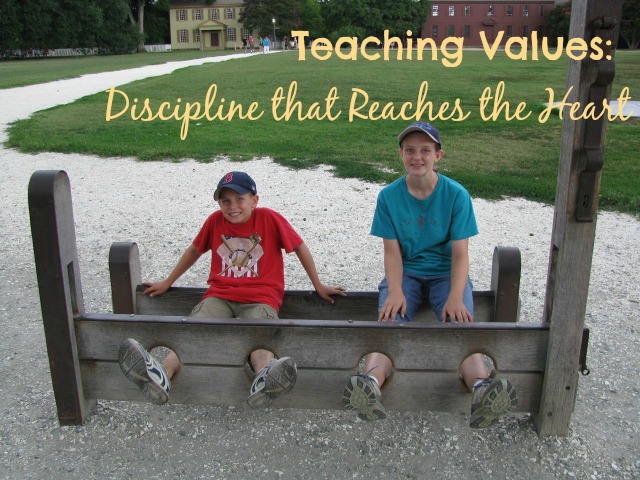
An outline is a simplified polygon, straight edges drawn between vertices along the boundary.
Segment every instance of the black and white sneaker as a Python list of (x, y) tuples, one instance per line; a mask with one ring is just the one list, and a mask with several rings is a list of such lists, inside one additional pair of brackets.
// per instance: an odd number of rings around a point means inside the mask
[(297, 378), (297, 368), (294, 360), (289, 357), (285, 357), (278, 359), (272, 359), (267, 366), (260, 370), (253, 381), (247, 401), (252, 408), (262, 408), (270, 406), (274, 397), (290, 392), (295, 385)]
[(130, 338), (122, 342), (119, 351), (119, 364), (122, 371), (129, 380), (136, 384), (146, 398), (151, 402), (155, 404), (160, 405), (167, 403), (169, 399), (169, 392), (171, 383), (164, 365), (156, 360), (135, 340)]

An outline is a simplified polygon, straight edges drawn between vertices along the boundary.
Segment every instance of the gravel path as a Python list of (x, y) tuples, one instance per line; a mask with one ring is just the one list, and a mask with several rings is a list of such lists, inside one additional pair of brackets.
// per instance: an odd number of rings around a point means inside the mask
[[(4, 419), (0, 428), (0, 477), (10, 479), (228, 478), (295, 478), (322, 479), (365, 478), (526, 478), (631, 479), (640, 477), (640, 391), (638, 386), (640, 286), (640, 221), (626, 214), (600, 213), (586, 323), (591, 329), (589, 360), (591, 375), (580, 379), (579, 393), (568, 437), (539, 438), (527, 414), (505, 418), (496, 429), (474, 432), (467, 427), (468, 417), (433, 413), (390, 413), (387, 422), (364, 423), (348, 412), (274, 409), (264, 411), (172, 405), (158, 408), (147, 404), (102, 401), (83, 427), (58, 426), (48, 368), (34, 268), (27, 209), (27, 185), (32, 172), (39, 169), (65, 169), (72, 185), (84, 295), (87, 311), (110, 311), (107, 259), (110, 242), (130, 240), (139, 242), (145, 279), (152, 280), (165, 276), (212, 208), (213, 183), (227, 170), (242, 168), (256, 178), (262, 205), (276, 209), (286, 216), (311, 247), (323, 282), (341, 284), (351, 290), (375, 289), (382, 272), (382, 244), (367, 234), (380, 185), (334, 178), (329, 168), (293, 172), (264, 157), (237, 165), (220, 158), (209, 165), (186, 160), (181, 163), (139, 163), (132, 159), (53, 154), (28, 155), (0, 148), (1, 177), (0, 314), (4, 333), (0, 342), (0, 403)], [(471, 241), (471, 275), (477, 289), (489, 288), (492, 250), (497, 245), (518, 245), (523, 255), (521, 318), (525, 321), (540, 321), (543, 305), (553, 211), (551, 207), (517, 198), (492, 202), (474, 200), (481, 233)], [(4, 140), (6, 124), (36, 111), (151, 75), (158, 75), (201, 60), (97, 75), (10, 90), (0, 90), (0, 141)], [(311, 288), (295, 258), (286, 258), (287, 288)], [(201, 261), (179, 284), (202, 284), (207, 274), (207, 262)], [(317, 202), (314, 192), (333, 193)]]

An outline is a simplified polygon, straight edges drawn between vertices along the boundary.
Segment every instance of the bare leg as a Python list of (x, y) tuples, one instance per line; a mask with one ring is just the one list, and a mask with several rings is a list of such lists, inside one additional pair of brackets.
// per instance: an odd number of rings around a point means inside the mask
[(374, 352), (367, 355), (364, 366), (364, 373), (365, 373), (376, 378), (380, 387), (382, 386), (391, 372), (393, 365), (389, 357), (381, 353)]
[(468, 389), (472, 392), (473, 386), (479, 379), (489, 378), (489, 372), (484, 361), (482, 354), (476, 353), (466, 358), (462, 363), (460, 367), (460, 374)]
[(250, 362), (251, 366), (256, 373), (260, 371), (263, 368), (268, 366), (270, 360), (275, 358), (273, 352), (263, 349), (259, 349), (252, 352), (250, 356)]
[(177, 373), (180, 368), (180, 361), (179, 359), (173, 350), (170, 350), (167, 356), (161, 361), (166, 370), (167, 374), (170, 379)]

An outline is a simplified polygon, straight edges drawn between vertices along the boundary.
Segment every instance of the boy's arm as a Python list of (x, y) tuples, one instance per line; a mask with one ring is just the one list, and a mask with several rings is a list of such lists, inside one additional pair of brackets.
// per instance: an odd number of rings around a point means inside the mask
[(468, 239), (452, 241), (451, 289), (446, 303), (443, 308), (442, 317), (442, 321), (447, 321), (447, 316), (451, 321), (466, 322), (473, 322), (473, 317), (463, 303), (463, 297), (468, 277), (469, 269)]
[(345, 296), (344, 289), (341, 287), (333, 287), (327, 286), (321, 283), (318, 275), (312, 255), (305, 243), (301, 243), (294, 251), (310, 279), (316, 291), (321, 298), (330, 303), (334, 303), (334, 300), (329, 296), (334, 295), (338, 295)]
[(195, 245), (191, 244), (185, 251), (168, 277), (164, 280), (152, 283), (144, 283), (143, 285), (147, 287), (143, 292), (143, 295), (149, 294), (152, 297), (165, 293), (173, 284), (177, 279), (181, 276), (199, 259), (201, 255)]
[(407, 304), (402, 288), (403, 273), (402, 256), (400, 245), (398, 239), (383, 239), (384, 249), (384, 264), (385, 276), (388, 286), (388, 296), (383, 305), (379, 313), (379, 321), (395, 321), (397, 314), (404, 318), (406, 311)]

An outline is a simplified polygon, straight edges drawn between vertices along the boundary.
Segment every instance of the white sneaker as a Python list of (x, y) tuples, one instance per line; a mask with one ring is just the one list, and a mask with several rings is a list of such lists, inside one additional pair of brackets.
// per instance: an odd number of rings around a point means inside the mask
[(260, 370), (256, 376), (250, 390), (250, 394), (247, 400), (248, 404), (253, 408), (261, 408), (268, 407), (271, 403), (274, 397), (290, 392), (295, 385), (297, 377), (297, 370), (295, 362), (291, 357), (284, 357), (280, 359), (272, 359), (267, 366)]
[(164, 365), (156, 360), (135, 340), (130, 338), (122, 342), (119, 351), (119, 364), (122, 371), (129, 380), (136, 384), (146, 398), (153, 403), (160, 405), (167, 403), (169, 399), (169, 392), (171, 383)]

